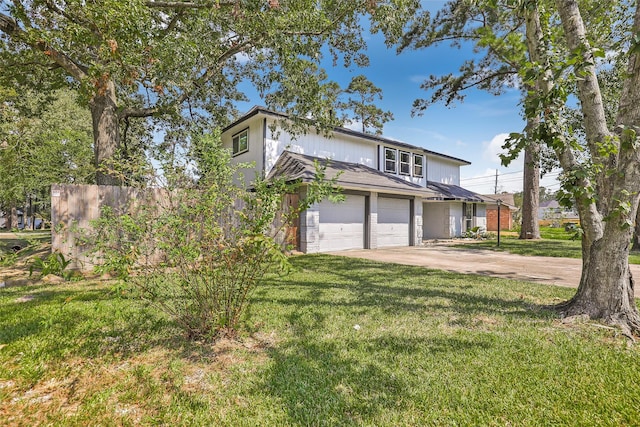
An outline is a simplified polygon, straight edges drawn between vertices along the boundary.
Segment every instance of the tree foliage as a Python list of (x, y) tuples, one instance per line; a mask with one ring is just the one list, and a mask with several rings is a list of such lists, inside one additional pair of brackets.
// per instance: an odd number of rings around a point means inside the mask
[(385, 123), (393, 119), (393, 114), (389, 111), (385, 111), (375, 106), (374, 102), (378, 99), (382, 99), (382, 90), (376, 86), (363, 75), (358, 75), (353, 78), (343, 93), (347, 96), (347, 100), (339, 103), (339, 108), (344, 111), (346, 116), (350, 116), (345, 112), (351, 112), (354, 120), (348, 119), (346, 120), (352, 123), (353, 121), (361, 123), (362, 128), (362, 132), (373, 132), (378, 135), (382, 134), (382, 131)]
[[(306, 0), (204, 0), (196, 1), (122, 0), (87, 1), (75, 0), (6, 0), (1, 3), (0, 18), (0, 67), (3, 80), (13, 82), (19, 80), (69, 86), (80, 93), (92, 115), (95, 157), (100, 168), (96, 179), (100, 184), (119, 183), (118, 175), (111, 172), (104, 162), (114, 158), (129, 159), (122, 151), (123, 130), (127, 122), (152, 117), (174, 131), (187, 122), (207, 121), (222, 127), (233, 115), (235, 101), (247, 99), (241, 86), (246, 83), (253, 85), (266, 101), (268, 107), (288, 113), (290, 117), (313, 118), (317, 124), (335, 125), (335, 118), (331, 114), (337, 102), (334, 82), (330, 82), (320, 64), (324, 57), (330, 56), (336, 66), (366, 65), (369, 61), (364, 54), (365, 43), (363, 26), (368, 15), (371, 31), (383, 31), (391, 41), (398, 38), (405, 23), (419, 6), (418, 0), (361, 0), (350, 2)], [(307, 121), (300, 121), (297, 126), (307, 126)]]
[[(537, 2), (531, 2), (528, 38), (537, 53), (535, 62), (529, 63), (527, 69), (538, 92), (528, 100), (527, 114), (539, 118), (535, 131), (556, 154), (563, 171), (560, 199), (573, 200), (579, 213), (583, 232), (582, 242), (583, 264), (581, 279), (577, 293), (571, 300), (558, 306), (565, 315), (586, 315), (619, 325), (628, 336), (640, 332), (640, 320), (634, 298), (634, 282), (628, 266), (629, 246), (639, 198), (640, 176), (638, 125), (640, 121), (640, 57), (630, 36), (640, 31), (640, 9), (630, 2), (598, 2), (556, 1), (554, 13), (541, 14), (536, 7)], [(614, 63), (624, 64), (626, 71), (621, 77), (621, 89), (616, 108), (608, 110), (605, 104), (598, 71), (610, 50), (609, 58)], [(573, 133), (564, 113), (573, 96), (578, 99), (583, 126), (581, 133)], [(545, 26), (558, 22), (562, 24), (561, 38), (544, 31)], [(591, 37), (586, 23), (606, 33)], [(615, 124), (610, 120), (615, 110)], [(619, 24), (625, 31), (615, 30)], [(575, 137), (584, 135), (582, 140)]]
[[(523, 82), (521, 69), (531, 55), (526, 42), (525, 31), (526, 15), (523, 2), (513, 1), (477, 1), (455, 0), (449, 2), (433, 16), (427, 11), (415, 21), (403, 40), (400, 49), (420, 49), (443, 43), (450, 43), (454, 48), (471, 43), (474, 47), (475, 57), (464, 62), (457, 72), (439, 76), (431, 75), (420, 87), (430, 94), (430, 98), (421, 98), (414, 101), (413, 114), (421, 114), (432, 104), (441, 102), (447, 105), (464, 100), (468, 92), (474, 90), (483, 90), (498, 96), (509, 89), (522, 88), (522, 98), (526, 99), (529, 88)], [(541, 153), (539, 141), (532, 137), (530, 131), (520, 141), (524, 143), (524, 162), (522, 224), (520, 238), (540, 238), (537, 216)], [(536, 125), (530, 122), (527, 129), (531, 129)]]
[(23, 206), (27, 199), (36, 197), (43, 202), (49, 198), (49, 188), (52, 183), (91, 183), (94, 178), (94, 170), (92, 166), (92, 132), (88, 112), (78, 106), (74, 95), (71, 91), (61, 89), (45, 94), (24, 88), (20, 90), (0, 88), (0, 208), (7, 210), (13, 206)]

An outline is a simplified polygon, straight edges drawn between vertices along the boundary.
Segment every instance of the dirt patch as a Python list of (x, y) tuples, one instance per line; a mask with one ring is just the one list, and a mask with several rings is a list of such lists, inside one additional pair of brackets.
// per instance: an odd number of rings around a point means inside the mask
[(33, 284), (39, 280), (35, 275), (30, 277), (29, 270), (36, 257), (45, 258), (51, 253), (50, 233), (20, 233), (6, 232), (0, 234), (0, 250), (6, 256), (3, 260), (4, 265), (0, 265), (0, 287), (21, 286)]

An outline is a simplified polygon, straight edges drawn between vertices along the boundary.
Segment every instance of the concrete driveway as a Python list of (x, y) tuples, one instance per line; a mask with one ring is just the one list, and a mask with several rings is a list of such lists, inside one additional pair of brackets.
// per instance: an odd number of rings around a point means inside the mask
[[(398, 247), (369, 250), (350, 250), (330, 253), (339, 256), (368, 259), (376, 261), (418, 266), (467, 274), (475, 274), (577, 288), (581, 273), (581, 259), (514, 255), (504, 252), (499, 252), (483, 249), (454, 247), (446, 244), (436, 244), (419, 247)], [(640, 265), (631, 265), (632, 274), (636, 278), (640, 278)], [(635, 290), (636, 297), (640, 297), (640, 285)]]

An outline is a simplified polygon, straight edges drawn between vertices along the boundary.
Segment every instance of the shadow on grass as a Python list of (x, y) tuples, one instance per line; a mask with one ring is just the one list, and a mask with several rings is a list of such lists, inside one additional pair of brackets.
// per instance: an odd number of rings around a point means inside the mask
[(154, 310), (149, 310), (137, 301), (120, 298), (114, 295), (109, 289), (87, 286), (81, 289), (74, 288), (70, 285), (55, 287), (51, 285), (34, 285), (23, 288), (13, 288), (11, 293), (2, 295), (0, 315), (0, 343), (9, 344), (18, 343), (18, 347), (29, 346), (36, 348), (38, 353), (52, 359), (68, 357), (70, 355), (89, 358), (98, 358), (108, 355), (125, 358), (143, 349), (155, 346), (174, 346), (176, 332), (174, 324)]
[[(295, 258), (291, 261), (299, 271), (293, 276), (276, 280), (265, 289), (257, 291), (253, 299), (257, 303), (276, 304), (284, 307), (285, 319), (292, 337), (269, 351), (273, 364), (266, 374), (263, 386), (282, 402), (292, 425), (355, 425), (366, 424), (387, 411), (400, 411), (412, 402), (407, 394), (413, 389), (417, 377), (397, 375), (399, 359), (406, 363), (418, 354), (445, 358), (452, 353), (474, 359), (473, 355), (494, 346), (494, 336), (481, 333), (443, 334), (408, 336), (390, 327), (388, 332), (378, 329), (369, 337), (348, 334), (340, 336), (331, 335), (332, 310), (374, 316), (382, 311), (386, 319), (430, 311), (435, 316), (451, 316), (455, 318), (472, 318), (477, 315), (497, 314), (534, 319), (549, 319), (553, 314), (518, 298), (500, 297), (500, 280), (444, 272), (416, 267), (384, 264), (364, 260), (319, 255)], [(485, 285), (493, 286), (490, 290), (480, 289)], [(342, 297), (334, 298), (338, 292)]]
[[(552, 313), (535, 304), (523, 300), (520, 293), (514, 291), (511, 299), (504, 296), (504, 291), (508, 289), (505, 285), (495, 286), (501, 280), (477, 275), (468, 275), (405, 265), (379, 263), (367, 260), (319, 255), (294, 258), (291, 263), (303, 274), (305, 270), (311, 270), (314, 275), (323, 274), (323, 281), (311, 280), (300, 281), (293, 277), (286, 277), (268, 286), (287, 288), (298, 287), (295, 297), (271, 296), (266, 288), (256, 291), (252, 300), (257, 302), (276, 301), (284, 305), (301, 306), (307, 305), (316, 306), (350, 307), (354, 309), (367, 309), (376, 308), (389, 313), (398, 313), (442, 308), (462, 314), (495, 313), (531, 318), (548, 319)], [(333, 300), (330, 293), (338, 289), (346, 290), (356, 296), (345, 300)], [(529, 283), (529, 287), (537, 286)]]

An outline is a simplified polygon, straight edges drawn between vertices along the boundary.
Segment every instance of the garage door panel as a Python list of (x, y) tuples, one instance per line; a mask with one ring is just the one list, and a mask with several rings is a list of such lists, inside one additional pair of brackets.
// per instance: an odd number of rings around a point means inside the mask
[(378, 247), (399, 246), (409, 246), (410, 224), (410, 201), (407, 199), (381, 198), (378, 199), (378, 224), (377, 228), (378, 234)]
[(335, 204), (328, 201), (321, 202), (319, 208), (319, 239), (321, 252), (350, 249), (362, 249), (364, 245), (365, 196), (347, 195), (344, 202)]

